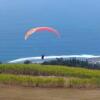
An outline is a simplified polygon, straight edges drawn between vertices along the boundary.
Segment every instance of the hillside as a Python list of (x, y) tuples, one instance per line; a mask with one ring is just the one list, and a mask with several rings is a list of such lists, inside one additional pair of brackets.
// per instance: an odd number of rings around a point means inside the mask
[(0, 84), (9, 85), (27, 86), (36, 87), (56, 87), (78, 88), (99, 88), (100, 86), (100, 71), (98, 70), (93, 70), (80, 68), (76, 68), (67, 66), (57, 66), (34, 64), (2, 64), (0, 66)]

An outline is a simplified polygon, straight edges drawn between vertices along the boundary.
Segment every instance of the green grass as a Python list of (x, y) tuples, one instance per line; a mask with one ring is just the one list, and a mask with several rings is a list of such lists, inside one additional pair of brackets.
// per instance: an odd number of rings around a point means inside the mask
[(100, 79), (98, 78), (92, 78), (88, 79), (88, 78), (83, 79), (79, 78), (71, 78), (55, 77), (45, 77), (41, 76), (43, 77), (37, 76), (33, 76), (21, 75), (5, 74), (0, 74), (0, 84), (9, 85), (21, 86), (34, 87), (59, 87), (74, 88), (100, 88)]
[(98, 70), (94, 70), (79, 68), (72, 67), (62, 66), (57, 66), (47, 65), (31, 64), (27, 65), (23, 64), (1, 64), (0, 67), (0, 73), (15, 74), (29, 75), (44, 76), (57, 76), (72, 77), (87, 78), (100, 78), (100, 71)]
[(1, 64), (0, 67), (0, 82), (1, 84), (14, 85), (28, 86), (35, 87), (61, 87), (78, 88), (93, 88), (95, 87), (100, 88), (100, 70), (93, 70), (81, 68), (70, 67), (66, 66), (56, 66), (48, 65), (32, 64), (27, 64), (29, 65), (23, 64)]
[(57, 77), (41, 77), (31, 76), (19, 75), (5, 74), (0, 74), (0, 84), (11, 85), (17, 85), (24, 86), (39, 87), (63, 87), (64, 86), (64, 82), (65, 82), (63, 78)]

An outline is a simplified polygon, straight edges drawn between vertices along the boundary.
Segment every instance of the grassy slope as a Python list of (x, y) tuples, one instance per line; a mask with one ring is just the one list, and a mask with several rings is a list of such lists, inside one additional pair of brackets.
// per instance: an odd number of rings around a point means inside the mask
[[(2, 64), (4, 65), (0, 65), (0, 73), (1, 71), (0, 78), (0, 82), (1, 84), (18, 85), (24, 86), (41, 87), (69, 87), (73, 88), (74, 87), (81, 88), (86, 87), (84, 88), (91, 87), (100, 87), (100, 71), (98, 70), (91, 70), (87, 69), (70, 67), (60, 66), (43, 65), (35, 64), (28, 65), (20, 64)], [(51, 77), (52, 76), (56, 76), (55, 77)], [(49, 76), (51, 76), (50, 77), (46, 77)], [(38, 76), (33, 76), (36, 75)]]
[(33, 75), (42, 76), (40, 75), (45, 76), (59, 76), (72, 77), (87, 78), (100, 78), (100, 70), (94, 70), (79, 68), (72, 67), (62, 66), (45, 65), (33, 64), (28, 65), (20, 64), (7, 64), (9, 65), (5, 64), (1, 64), (3, 65), (0, 65), (0, 73), (15, 74), (29, 75)]

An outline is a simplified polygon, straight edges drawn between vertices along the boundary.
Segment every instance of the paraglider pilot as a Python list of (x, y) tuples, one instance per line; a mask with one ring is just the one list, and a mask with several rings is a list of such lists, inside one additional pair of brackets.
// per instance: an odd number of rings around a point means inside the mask
[(44, 60), (44, 56), (46, 55), (41, 55), (41, 59)]

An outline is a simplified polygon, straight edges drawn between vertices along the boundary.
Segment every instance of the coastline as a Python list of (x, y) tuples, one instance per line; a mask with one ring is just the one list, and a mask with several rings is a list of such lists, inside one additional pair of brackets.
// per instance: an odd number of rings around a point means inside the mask
[[(8, 61), (7, 63), (22, 63), (27, 60), (32, 61), (34, 63), (41, 63), (45, 61), (51, 60), (55, 60), (57, 58), (69, 59), (74, 58), (81, 60), (91, 60), (97, 62), (100, 60), (100, 55), (96, 56), (98, 55), (92, 55), (83, 54), (79, 55), (67, 55), (53, 56), (45, 56), (43, 61), (41, 58), (41, 56), (31, 57), (20, 58)], [(96, 61), (96, 59), (97, 59), (97, 60)], [(98, 61), (98, 59), (99, 59), (99, 60)]]

